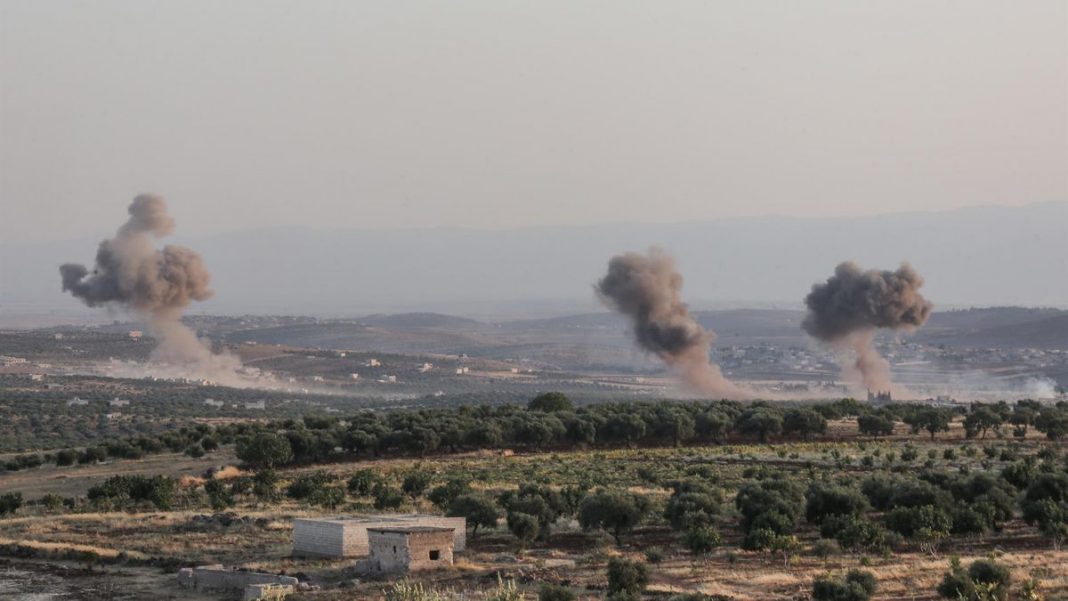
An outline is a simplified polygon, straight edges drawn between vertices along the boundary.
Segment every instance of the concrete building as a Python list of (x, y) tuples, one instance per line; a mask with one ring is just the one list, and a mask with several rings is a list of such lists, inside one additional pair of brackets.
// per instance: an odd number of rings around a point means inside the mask
[(367, 562), (368, 568), (375, 572), (403, 572), (434, 569), (451, 566), (453, 562), (453, 528), (407, 525), (381, 528), (371, 528), (367, 530), (370, 551)]
[(293, 555), (340, 558), (364, 557), (369, 554), (368, 530), (374, 528), (384, 528), (404, 526), (420, 526), (446, 528), (452, 531), (453, 543), (451, 550), (461, 552), (465, 549), (466, 537), (466, 525), (464, 517), (457, 518), (417, 514), (385, 514), (354, 517), (312, 518), (294, 520), (293, 535)]

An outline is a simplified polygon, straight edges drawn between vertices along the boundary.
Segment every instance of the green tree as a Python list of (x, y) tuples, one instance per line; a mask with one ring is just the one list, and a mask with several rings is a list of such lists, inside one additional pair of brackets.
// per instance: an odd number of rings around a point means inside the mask
[(532, 411), (537, 411), (550, 413), (555, 412), (571, 411), (575, 409), (571, 400), (563, 392), (547, 392), (536, 396), (529, 402), (527, 408)]
[(287, 438), (271, 432), (260, 432), (249, 438), (239, 440), (236, 446), (236, 453), (238, 458), (257, 469), (271, 469), (277, 466), (286, 464), (292, 460), (294, 456), (291, 444)]
[(402, 482), (401, 488), (407, 495), (413, 499), (417, 498), (425, 492), (431, 482), (432, 476), (430, 473), (420, 470), (416, 470), (406, 474)]
[(766, 443), (769, 436), (776, 435), (782, 432), (783, 424), (782, 414), (776, 409), (765, 406), (756, 406), (746, 410), (739, 415), (735, 422), (735, 430), (744, 435), (755, 436), (760, 443)]
[(942, 432), (949, 431), (950, 424), (953, 416), (953, 411), (948, 409), (936, 407), (924, 407), (905, 417), (905, 422), (911, 427), (913, 434), (918, 433), (922, 430), (926, 430), (929, 433), (932, 440), (938, 432)]
[(606, 491), (602, 490), (583, 498), (579, 508), (579, 522), (584, 530), (599, 528), (611, 533), (618, 545), (622, 545), (622, 536), (631, 531), (640, 523), (649, 510), (650, 504), (646, 497), (624, 491)]
[(607, 590), (610, 599), (638, 599), (649, 582), (649, 576), (647, 566), (640, 562), (618, 557), (613, 557), (608, 561), (607, 572), (608, 585)]
[(350, 494), (361, 497), (371, 496), (378, 485), (382, 483), (382, 478), (378, 473), (370, 469), (359, 469), (347, 480), (347, 488)]
[(718, 530), (711, 526), (698, 526), (688, 530), (683, 537), (683, 544), (692, 554), (700, 556), (709, 554), (722, 543), (722, 538)]
[(485, 494), (469, 493), (457, 497), (450, 503), (447, 515), (451, 517), (465, 517), (467, 526), (472, 528), (472, 537), (477, 536), (479, 527), (490, 528), (495, 528), (501, 513), (494, 501)]
[(806, 440), (813, 434), (822, 434), (826, 431), (827, 423), (827, 419), (822, 415), (814, 410), (806, 408), (794, 408), (786, 411), (783, 416), (782, 421), (782, 431), (783, 435), (797, 434)]
[(963, 424), (967, 437), (972, 438), (978, 433), (984, 439), (988, 431), (992, 429), (996, 431), (1003, 424), (1004, 420), (1002, 416), (992, 407), (988, 405), (976, 405), (964, 419)]
[(524, 549), (534, 540), (538, 537), (540, 530), (538, 518), (529, 514), (518, 512), (509, 512), (507, 516), (507, 525), (509, 530), (516, 538), (518, 542), (518, 549), (520, 552)]
[(857, 416), (858, 429), (861, 434), (874, 437), (889, 435), (893, 434), (895, 423), (893, 416), (882, 412), (873, 412)]

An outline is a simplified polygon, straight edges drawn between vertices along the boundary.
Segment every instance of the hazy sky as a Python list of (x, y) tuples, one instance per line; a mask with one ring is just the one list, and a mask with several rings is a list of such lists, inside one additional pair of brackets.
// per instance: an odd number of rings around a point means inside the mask
[(21, 241), (102, 235), (113, 230), (133, 194), (150, 190), (167, 196), (184, 234), (287, 224), (338, 227), (471, 226), (489, 228), (548, 223), (684, 221), (770, 213), (840, 215), (1068, 199), (1068, 4), (1062, 0), (1013, 2), (792, 1), (682, 2), (483, 1), (479, 2), (180, 1), (74, 2), (1, 0), (0, 238)]

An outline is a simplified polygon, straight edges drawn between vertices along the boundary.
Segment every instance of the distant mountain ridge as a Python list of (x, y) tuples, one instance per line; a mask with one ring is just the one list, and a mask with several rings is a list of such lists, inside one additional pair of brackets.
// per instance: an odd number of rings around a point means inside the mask
[[(249, 341), (309, 347), (375, 350), (385, 352), (475, 353), (521, 345), (568, 345), (580, 343), (625, 348), (630, 346), (627, 320), (613, 313), (603, 312), (542, 319), (486, 323), (448, 315), (423, 313), (367, 316), (362, 318), (237, 331), (228, 337), (235, 342)], [(979, 347), (1068, 349), (1068, 310), (1000, 307), (934, 313), (927, 325), (909, 337), (917, 341), (954, 347)], [(805, 312), (797, 310), (726, 310), (696, 312), (695, 316), (706, 327), (717, 332), (717, 345), (750, 344), (757, 342), (803, 345), (809, 340), (799, 326)]]
[[(927, 279), (923, 292), (940, 307), (997, 305), (1068, 306), (1068, 202), (1050, 202), (1017, 207), (980, 207), (953, 211), (842, 218), (761, 217), (696, 223), (538, 227), (499, 231), (447, 228), (388, 231), (282, 228), (199, 237), (173, 237), (202, 254), (213, 275), (214, 298), (193, 308), (199, 312), (356, 316), (376, 313), (425, 312), (488, 316), (538, 314), (537, 307), (551, 307), (555, 315), (600, 309), (591, 288), (613, 254), (660, 245), (676, 256), (685, 280), (683, 296), (695, 308), (727, 306), (797, 306), (814, 282), (825, 280), (840, 261), (852, 259), (866, 267), (893, 268), (906, 259)], [(90, 262), (95, 254), (97, 238), (45, 244), (0, 244), (0, 311), (16, 306), (82, 312), (77, 302), (60, 292), (58, 265), (69, 261)]]

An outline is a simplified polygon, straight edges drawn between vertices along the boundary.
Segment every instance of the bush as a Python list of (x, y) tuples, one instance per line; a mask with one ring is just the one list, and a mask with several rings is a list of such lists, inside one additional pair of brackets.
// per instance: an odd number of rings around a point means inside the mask
[(1011, 575), (1008, 568), (999, 564), (992, 560), (977, 560), (965, 571), (961, 565), (959, 559), (955, 558), (950, 563), (950, 571), (945, 573), (936, 591), (944, 598), (963, 601), (995, 601), (1006, 599), (1011, 582)]
[(540, 530), (538, 518), (529, 514), (518, 512), (509, 512), (507, 519), (507, 525), (509, 530), (518, 540), (520, 550), (524, 549), (528, 545), (538, 537)]
[(574, 601), (576, 597), (570, 590), (562, 586), (551, 584), (542, 584), (538, 592), (538, 601)]
[(836, 541), (827, 539), (821, 539), (813, 545), (812, 551), (815, 556), (825, 561), (831, 556), (839, 554), (841, 551), (841, 547)]
[(308, 499), (315, 493), (327, 487), (335, 481), (336, 477), (325, 470), (320, 470), (307, 474), (301, 475), (288, 486), (285, 493), (291, 498), (298, 500), (303, 500)]
[(634, 597), (639, 596), (648, 584), (649, 578), (647, 567), (642, 563), (618, 557), (614, 557), (609, 560), (607, 568), (608, 592), (610, 596), (620, 593)]
[(401, 488), (408, 495), (413, 499), (419, 497), (427, 488), (431, 481), (431, 474), (427, 472), (418, 470), (409, 473), (404, 477)]
[(177, 482), (173, 479), (162, 475), (150, 477), (138, 475), (121, 475), (108, 478), (104, 482), (89, 489), (87, 496), (91, 501), (100, 502), (112, 502), (121, 506), (129, 502), (149, 502), (162, 511), (172, 509), (173, 498), (177, 488)]
[(821, 576), (814, 581), (812, 597), (813, 601), (867, 601), (877, 588), (877, 582), (875, 576), (870, 572), (859, 570), (850, 570), (843, 579), (839, 580), (828, 576)]
[(706, 555), (710, 553), (723, 542), (720, 533), (714, 527), (708, 526), (698, 526), (687, 531), (683, 538), (683, 544), (693, 555)]
[(18, 492), (13, 492), (0, 495), (0, 516), (11, 514), (15, 513), (22, 505), (23, 501), (22, 494)]
[(368, 469), (359, 469), (347, 480), (347, 489), (350, 494), (363, 497), (372, 495), (376, 487), (382, 483), (382, 479), (375, 471)]
[(377, 510), (396, 509), (402, 506), (405, 502), (405, 498), (399, 491), (384, 485), (377, 487), (373, 494), (374, 496), (373, 507)]

